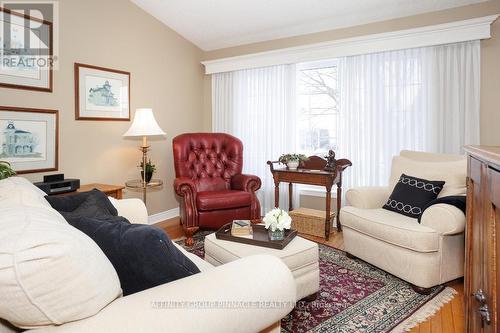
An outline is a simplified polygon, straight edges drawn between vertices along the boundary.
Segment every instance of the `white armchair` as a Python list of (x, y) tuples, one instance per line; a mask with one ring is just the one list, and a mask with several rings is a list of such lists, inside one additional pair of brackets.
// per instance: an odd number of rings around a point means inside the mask
[(345, 193), (348, 205), (341, 210), (341, 219), (343, 223), (345, 251), (351, 256), (360, 258), (412, 284), (417, 292), (425, 293), (432, 287), (463, 276), (465, 216), (461, 210), (453, 206), (445, 204), (436, 204), (425, 210), (421, 218), (421, 224), (415, 219), (381, 208), (387, 201), (394, 186), (402, 173), (421, 178), (447, 181), (439, 197), (454, 195), (465, 195), (467, 162), (465, 156), (433, 154), (419, 152), (404, 151), (393, 159), (391, 178), (388, 187), (366, 187), (354, 188)]

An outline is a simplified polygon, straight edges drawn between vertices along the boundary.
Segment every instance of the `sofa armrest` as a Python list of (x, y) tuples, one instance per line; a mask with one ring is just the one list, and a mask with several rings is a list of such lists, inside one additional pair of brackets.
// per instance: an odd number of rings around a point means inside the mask
[(261, 188), (261, 179), (258, 177), (254, 175), (239, 174), (234, 176), (231, 179), (231, 188), (235, 190), (237, 190), (249, 192), (255, 192)]
[(130, 199), (123, 199), (119, 200), (109, 197), (111, 202), (118, 211), (118, 215), (126, 218), (130, 222), (136, 224), (148, 224), (148, 214), (147, 209), (145, 205), (142, 200), (134, 198)]
[[(177, 195), (181, 198), (180, 203), (180, 212), (181, 222), (183, 226), (186, 231), (190, 228), (198, 228), (198, 221), (196, 205), (197, 189), (196, 185), (193, 180), (187, 177), (179, 177), (174, 180), (174, 190)], [(187, 238), (186, 242), (188, 243), (192, 242), (192, 232), (194, 232), (198, 229), (192, 229), (193, 231), (189, 234), (187, 234)]]
[(176, 194), (182, 197), (192, 196), (194, 199), (196, 196), (197, 191), (196, 189), (196, 185), (193, 180), (187, 177), (179, 177), (174, 180), (174, 190)]
[(118, 299), (92, 317), (58, 326), (47, 327), (40, 331), (51, 333), (76, 333), (99, 332), (117, 333), (138, 332), (232, 332), (253, 333), (258, 332), (272, 325), (290, 312), (295, 304), (296, 288), (292, 273), (280, 259), (267, 255), (258, 255), (244, 258), (186, 278), (169, 283)]
[(426, 209), (423, 213), (421, 219), (421, 225), (429, 227), (435, 230), (442, 235), (453, 235), (463, 233), (465, 229), (466, 220), (465, 215), (461, 210), (454, 206), (447, 204), (435, 204)]
[(387, 201), (390, 195), (391, 191), (390, 187), (356, 187), (358, 188), (353, 188), (347, 191), (346, 198), (348, 205), (364, 209), (370, 209), (381, 208)]

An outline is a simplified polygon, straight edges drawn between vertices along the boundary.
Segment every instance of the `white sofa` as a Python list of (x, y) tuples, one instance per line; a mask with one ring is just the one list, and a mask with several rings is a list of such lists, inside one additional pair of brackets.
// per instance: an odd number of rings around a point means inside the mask
[[(217, 268), (179, 247), (200, 269), (201, 273), (121, 298), (121, 290), (116, 273), (104, 254), (91, 239), (66, 223), (60, 214), (51, 208), (43, 197), (43, 193), (23, 178), (13, 177), (0, 182), (0, 318), (8, 319), (31, 332), (76, 332), (80, 333), (97, 332), (240, 332), (279, 331), (279, 325), (275, 324), (292, 309), (295, 303), (295, 283), (291, 272), (278, 258), (263, 255), (244, 258)], [(142, 201), (135, 199), (111, 200), (121, 214), (134, 223), (147, 223), (147, 211)], [(18, 331), (6, 324), (0, 320), (0, 333)]]
[(461, 210), (453, 206), (445, 204), (434, 205), (423, 212), (420, 225), (415, 219), (381, 208), (387, 201), (394, 187), (402, 173), (413, 176), (430, 180), (442, 180), (447, 181), (438, 197), (466, 194), (466, 176), (467, 162), (465, 156), (436, 154), (408, 151), (402, 151), (399, 156), (393, 158), (391, 176), (388, 187), (368, 187), (354, 188), (346, 192), (347, 206), (342, 209), (340, 214), (343, 225), (344, 243), (346, 252), (413, 284), (415, 290), (423, 293), (428, 292), (429, 288), (463, 276), (464, 264), (464, 241), (465, 215)]

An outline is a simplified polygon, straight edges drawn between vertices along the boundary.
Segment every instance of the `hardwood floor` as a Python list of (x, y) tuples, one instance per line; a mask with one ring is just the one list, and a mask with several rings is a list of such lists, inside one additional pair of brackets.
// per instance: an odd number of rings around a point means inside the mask
[(180, 219), (178, 218), (174, 218), (162, 222), (156, 223), (155, 226), (160, 228), (164, 230), (169, 236), (170, 238), (174, 240), (183, 237), (184, 235), (183, 231), (180, 225)]
[[(458, 293), (453, 300), (443, 306), (435, 315), (425, 322), (420, 324), (412, 329), (410, 333), (464, 333), (464, 304), (463, 300), (464, 292), (463, 279), (448, 282), (447, 285), (456, 290)], [(155, 225), (161, 228), (173, 239), (177, 239), (183, 237), (183, 233), (178, 218), (168, 220), (159, 223)], [(329, 241), (325, 241), (323, 238), (305, 235), (300, 235), (303, 237), (319, 243), (325, 244), (343, 250), (344, 246), (342, 233), (335, 232), (331, 236)]]

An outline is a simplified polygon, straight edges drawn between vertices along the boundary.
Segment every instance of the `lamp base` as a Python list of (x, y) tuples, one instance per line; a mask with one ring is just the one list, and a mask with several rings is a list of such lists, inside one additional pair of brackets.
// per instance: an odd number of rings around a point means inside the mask
[(143, 140), (143, 144), (140, 148), (143, 154), (142, 161), (142, 174), (141, 172), (142, 180), (143, 200), (144, 204), (146, 205), (147, 184), (150, 180), (152, 176), (152, 172), (149, 176), (149, 181), (148, 178), (148, 173), (146, 173), (147, 157), (147, 153), (150, 149), (150, 146), (147, 145), (146, 139), (144, 136)]

